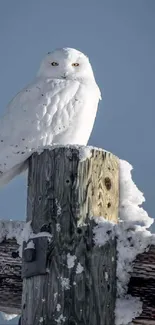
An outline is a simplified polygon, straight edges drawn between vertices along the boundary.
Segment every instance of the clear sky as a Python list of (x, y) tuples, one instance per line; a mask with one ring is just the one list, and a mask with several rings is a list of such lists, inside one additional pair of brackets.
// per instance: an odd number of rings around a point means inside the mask
[[(154, 171), (155, 161), (155, 40), (155, 0), (81, 0), (77, 1), (71, 0), (36, 0), (30, 1), (12, 0), (0, 0), (0, 87), (1, 91), (0, 102), (0, 114), (2, 114), (7, 104), (17, 92), (33, 79), (43, 56), (48, 52), (58, 47), (75, 47), (88, 55), (92, 64), (96, 78), (101, 90), (103, 99), (100, 104), (94, 128), (89, 143), (91, 145), (104, 148), (121, 158), (129, 161), (134, 166), (133, 178), (140, 189), (144, 192), (146, 199), (145, 207), (151, 217), (155, 215), (155, 175)], [(25, 219), (26, 195), (26, 178), (21, 176), (0, 191), (0, 219)], [(0, 325), (5, 324), (1, 319)], [(15, 320), (9, 324), (15, 324)]]

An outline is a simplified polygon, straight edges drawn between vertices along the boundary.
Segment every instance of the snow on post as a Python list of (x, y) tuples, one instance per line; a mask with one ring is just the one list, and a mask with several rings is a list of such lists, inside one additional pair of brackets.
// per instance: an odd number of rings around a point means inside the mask
[[(116, 314), (115, 325), (128, 325), (133, 321), (134, 324), (142, 324), (146, 325), (151, 324), (155, 324), (154, 308), (150, 296), (153, 292), (150, 289), (149, 277), (154, 278), (154, 272), (152, 273), (152, 268), (154, 271), (155, 264), (155, 254), (153, 257), (151, 252), (155, 249), (151, 246), (155, 244), (155, 237), (147, 229), (151, 226), (155, 219), (149, 217), (147, 213), (141, 205), (145, 200), (142, 192), (137, 187), (133, 181), (131, 174), (132, 166), (126, 161), (120, 160), (119, 164), (120, 174), (120, 193), (119, 216), (119, 223), (116, 228), (117, 244), (117, 297), (115, 313)], [(151, 258), (152, 267), (150, 267), (150, 260)], [(155, 291), (155, 286), (152, 290)]]

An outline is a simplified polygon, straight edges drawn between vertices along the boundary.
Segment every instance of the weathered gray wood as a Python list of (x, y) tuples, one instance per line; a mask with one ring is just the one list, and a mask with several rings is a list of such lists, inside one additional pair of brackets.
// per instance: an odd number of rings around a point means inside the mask
[(20, 313), (21, 307), (22, 282), (21, 279), (21, 258), (17, 257), (13, 259), (12, 252), (13, 254), (18, 250), (18, 246), (15, 239), (9, 239), (0, 243), (0, 310), (6, 312), (10, 310), (10, 312), (16, 313)]
[(15, 238), (10, 237), (16, 236), (20, 236), (24, 226), (25, 222), (23, 221), (4, 220), (0, 220), (0, 227), (1, 231), (0, 246), (0, 310), (6, 312), (10, 311), (12, 313), (19, 313), (21, 308), (21, 295), (22, 291), (21, 272), (21, 260), (18, 255), (18, 246)]
[(129, 294), (133, 295), (134, 296), (140, 297), (143, 302), (143, 311), (140, 317), (136, 318), (133, 323), (136, 324), (141, 325), (145, 324), (146, 325), (155, 325), (155, 246), (151, 246), (148, 251), (147, 251), (142, 254), (138, 255), (134, 264), (134, 267), (132, 275), (129, 286)]
[(132, 322), (132, 324), (141, 325), (155, 325), (155, 321), (153, 320), (154, 321), (150, 320), (146, 317), (146, 319), (136, 319), (136, 320)]
[[(38, 233), (44, 224), (44, 230), (48, 230), (53, 236), (53, 244), (48, 259), (47, 267), (48, 271), (47, 275), (36, 276), (29, 278), (24, 278), (23, 283), (22, 308), (22, 325), (37, 325), (40, 323), (45, 325), (63, 324), (82, 325), (86, 324), (93, 325), (114, 325), (114, 313), (116, 290), (116, 254), (115, 241), (109, 241), (105, 246), (98, 247), (94, 245), (92, 231), (94, 224), (89, 217), (96, 216), (98, 217), (103, 216), (109, 220), (117, 221), (118, 215), (119, 193), (118, 159), (114, 156), (101, 150), (93, 149), (91, 155), (88, 159), (80, 161), (80, 157), (79, 150), (75, 148), (62, 148), (64, 147), (51, 150), (46, 150), (39, 156), (36, 152), (30, 160), (29, 165), (28, 190), (27, 221), (32, 220), (32, 226), (34, 233)], [(68, 268), (67, 261), (67, 254), (76, 256), (75, 263), (72, 268)]]

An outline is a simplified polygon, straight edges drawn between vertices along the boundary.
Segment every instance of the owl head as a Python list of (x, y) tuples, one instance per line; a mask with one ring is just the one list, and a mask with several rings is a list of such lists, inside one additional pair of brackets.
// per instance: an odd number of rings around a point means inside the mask
[(81, 52), (75, 49), (69, 48), (62, 48), (54, 51), (50, 53), (50, 51), (43, 60), (39, 69), (38, 74), (39, 77), (48, 78), (70, 79), (74, 80), (83, 79), (93, 79), (94, 81), (94, 76), (93, 71), (91, 65), (87, 56), (86, 56)]

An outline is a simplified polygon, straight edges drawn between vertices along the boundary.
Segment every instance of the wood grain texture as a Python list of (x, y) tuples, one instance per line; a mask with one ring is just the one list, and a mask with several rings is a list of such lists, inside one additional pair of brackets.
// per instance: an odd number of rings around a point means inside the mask
[[(46, 150), (40, 155), (35, 153), (30, 160), (29, 167), (28, 188), (27, 221), (32, 220), (32, 227), (34, 232), (37, 233), (42, 229), (50, 232), (53, 236), (53, 241), (49, 251), (47, 262), (48, 274), (24, 279), (23, 284), (22, 307), (22, 325), (39, 325), (37, 324), (49, 325), (59, 324), (82, 325), (86, 324), (93, 325), (114, 325), (114, 313), (116, 290), (116, 254), (115, 241), (109, 241), (104, 247), (94, 246), (93, 235), (94, 220), (90, 219), (93, 215), (98, 217), (103, 216), (109, 220), (117, 222), (118, 215), (119, 191), (118, 159), (111, 154), (99, 150), (93, 149), (90, 157), (85, 160), (80, 160), (79, 150), (75, 148), (56, 148), (50, 151)], [(68, 256), (75, 256), (75, 260), (72, 267), (68, 267)]]
[(1, 243), (0, 244), (0, 311), (15, 313), (19, 314), (21, 310), (21, 298), (22, 290), (21, 269), (21, 258), (16, 253), (16, 257), (13, 257), (18, 249), (18, 245), (16, 242), (15, 238), (11, 239), (6, 239)]
[(142, 254), (138, 255), (135, 262), (134, 261), (134, 266), (132, 276), (130, 280), (129, 289), (129, 294), (133, 295), (134, 296), (140, 297), (142, 302), (143, 302), (143, 311), (140, 317), (136, 318), (133, 323), (136, 324), (141, 325), (145, 324), (146, 325), (155, 325), (155, 246), (151, 246), (148, 251), (147, 251)]

